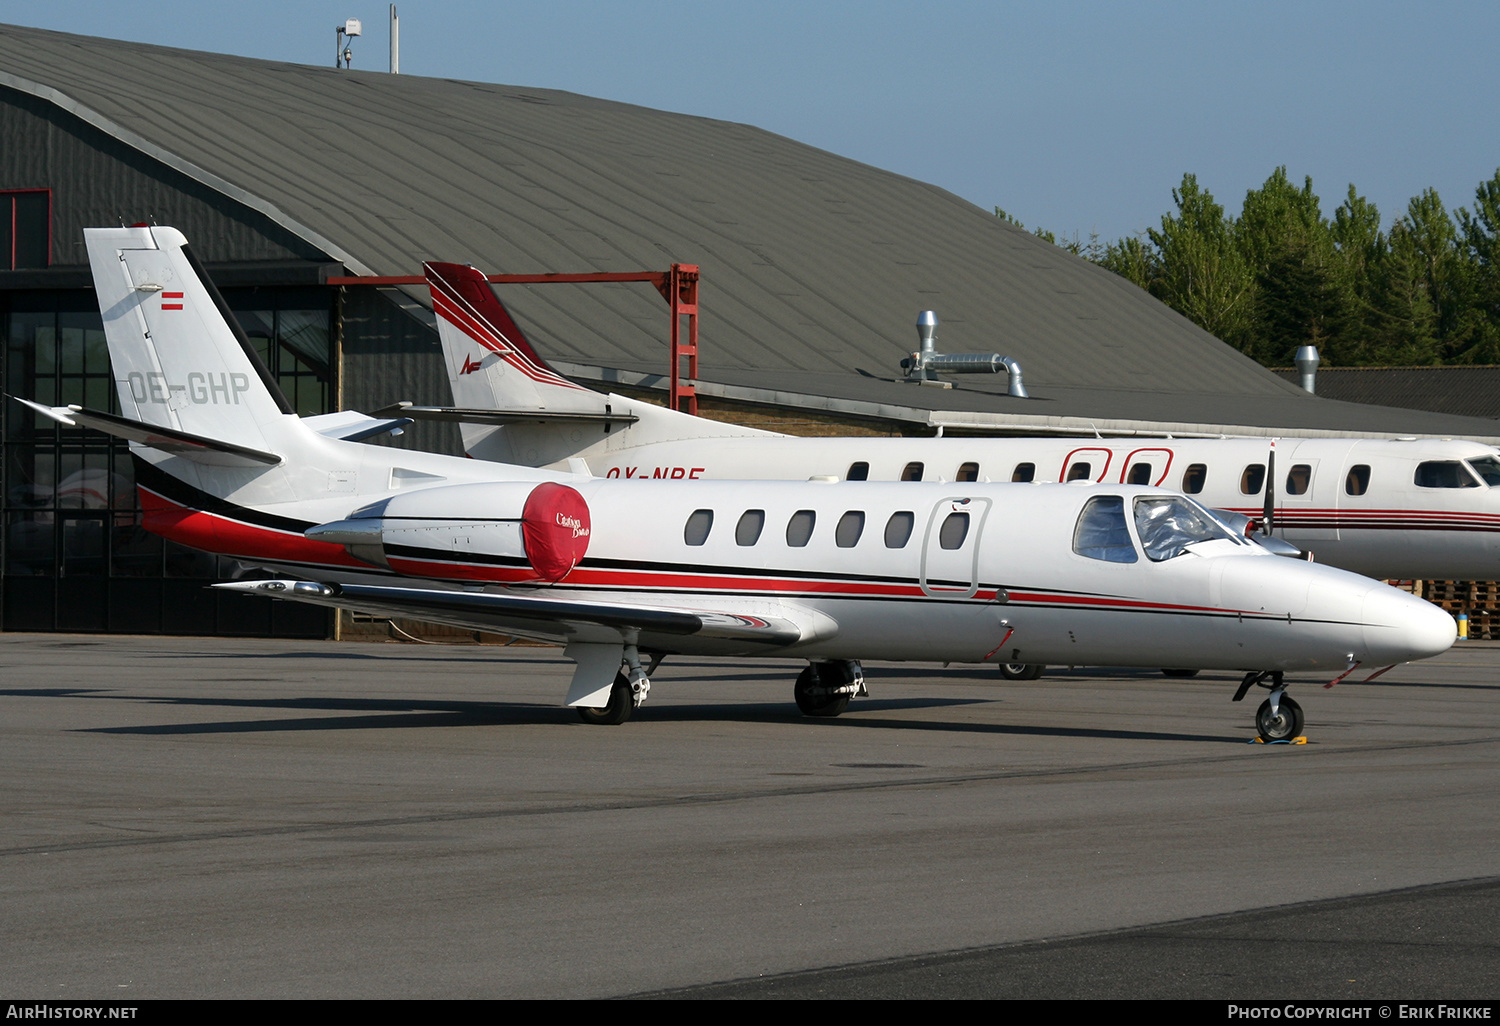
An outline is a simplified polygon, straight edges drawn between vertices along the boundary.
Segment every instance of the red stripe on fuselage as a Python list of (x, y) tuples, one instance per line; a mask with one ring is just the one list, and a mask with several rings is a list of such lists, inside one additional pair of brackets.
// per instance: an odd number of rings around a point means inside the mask
[(280, 563), (360, 568), (369, 571), (371, 567), (349, 555), (341, 545), (310, 540), (297, 533), (248, 524), (225, 516), (185, 507), (143, 486), (137, 486), (143, 512), (143, 526), (148, 530), (170, 540), (194, 548), (220, 554)]

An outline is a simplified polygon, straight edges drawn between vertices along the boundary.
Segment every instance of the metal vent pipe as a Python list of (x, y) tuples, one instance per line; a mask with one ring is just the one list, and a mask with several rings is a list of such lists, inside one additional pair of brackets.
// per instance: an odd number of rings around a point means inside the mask
[(1304, 345), (1297, 350), (1295, 357), (1295, 364), (1299, 372), (1300, 387), (1310, 393), (1315, 394), (1316, 373), (1320, 362), (1320, 356), (1316, 347), (1311, 345)]

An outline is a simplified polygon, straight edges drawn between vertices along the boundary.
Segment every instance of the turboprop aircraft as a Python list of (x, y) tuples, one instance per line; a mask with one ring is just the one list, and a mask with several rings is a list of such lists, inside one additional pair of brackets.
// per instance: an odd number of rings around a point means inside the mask
[(602, 395), (565, 380), (538, 357), (479, 270), (461, 265), (429, 262), (426, 271), (457, 407), (444, 410), (402, 407), (402, 415), (461, 420), (465, 449), (475, 458), (554, 467), (581, 458), (594, 475), (625, 480), (796, 479), (969, 482), (1089, 482), (1174, 488), (1207, 506), (1246, 516), (1319, 561), (1377, 578), (1500, 579), (1500, 449), (1470, 441), (1423, 439), (1286, 438), (1273, 445), (1266, 439), (1194, 438), (803, 438), (726, 425), (614, 394)]
[(138, 227), (85, 231), (122, 414), (27, 404), (62, 423), (89, 426), (132, 440), (146, 528), (183, 543), (285, 571), (284, 579), (218, 585), (277, 598), (504, 632), (561, 643), (576, 666), (566, 699), (590, 723), (619, 723), (645, 698), (656, 663), (671, 654), (783, 656), (806, 661), (792, 692), (808, 715), (838, 715), (865, 687), (860, 659), (979, 661), (998, 658), (1122, 665), (1190, 665), (1246, 671), (1235, 701), (1257, 684), (1272, 691), (1257, 713), (1257, 730), (1269, 741), (1299, 734), (1304, 714), (1285, 693), (1285, 671), (1343, 673), (1437, 655), (1455, 640), (1453, 619), (1411, 595), (1336, 569), (1276, 557), (1233, 533), (1192, 499), (1149, 486), (1045, 487), (979, 483), (639, 482), (587, 477), (361, 444), (341, 436), (380, 428), (343, 415), (313, 424), (294, 415), (174, 228)]

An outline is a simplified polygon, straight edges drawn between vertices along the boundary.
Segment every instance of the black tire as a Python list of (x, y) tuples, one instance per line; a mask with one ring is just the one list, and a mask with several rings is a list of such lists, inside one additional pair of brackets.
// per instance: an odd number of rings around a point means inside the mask
[(1200, 671), (1197, 669), (1171, 669), (1163, 668), (1161, 671), (1163, 675), (1169, 678), (1183, 679), (1195, 677)]
[(1022, 681), (1039, 679), (1046, 667), (1041, 664), (1008, 663), (1003, 662), (999, 664), (999, 674), (1003, 679)]
[(1304, 727), (1304, 714), (1299, 704), (1289, 697), (1284, 695), (1279, 699), (1277, 715), (1273, 716), (1269, 699), (1263, 702), (1256, 713), (1256, 723), (1259, 736), (1266, 742), (1289, 741), (1301, 735)]
[(598, 708), (579, 706), (575, 708), (583, 722), (594, 725), (618, 725), (630, 720), (634, 707), (632, 691), (627, 677), (622, 672), (617, 674), (612, 686), (608, 703), (604, 708)]
[(799, 709), (804, 715), (818, 717), (832, 717), (840, 715), (847, 709), (850, 696), (846, 694), (831, 696), (821, 692), (825, 689), (839, 687), (846, 684), (841, 670), (836, 664), (823, 667), (810, 666), (802, 671), (794, 685), (794, 699)]

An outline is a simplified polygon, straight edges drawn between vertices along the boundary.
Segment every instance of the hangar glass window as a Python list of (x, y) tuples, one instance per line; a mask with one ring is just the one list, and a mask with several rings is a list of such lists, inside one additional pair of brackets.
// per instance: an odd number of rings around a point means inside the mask
[(1135, 519), (1138, 535), (1149, 559), (1161, 562), (1181, 554), (1191, 545), (1199, 542), (1228, 539), (1235, 540), (1220, 522), (1192, 503), (1182, 498), (1170, 496), (1137, 498), (1135, 502)]
[(1200, 494), (1206, 482), (1206, 465), (1201, 463), (1192, 464), (1185, 470), (1182, 480), (1182, 491), (1188, 494)]
[(1012, 482), (1023, 483), (1033, 481), (1035, 476), (1035, 465), (1029, 462), (1018, 464), (1013, 472), (1012, 478)]
[(50, 266), (51, 246), (51, 191), (46, 189), (0, 191), (0, 269), (10, 270), (46, 268)]
[(966, 462), (959, 467), (955, 477), (955, 481), (960, 482), (977, 482), (979, 478), (979, 464), (976, 462)]
[(1299, 464), (1293, 466), (1288, 472), (1285, 485), (1287, 495), (1301, 495), (1307, 492), (1310, 484), (1311, 470), (1310, 464)]
[(793, 514), (788, 523), (786, 531), (786, 540), (789, 547), (804, 547), (808, 544), (816, 522), (816, 515), (814, 511), (808, 510), (800, 510)]
[(1086, 557), (1110, 562), (1133, 563), (1139, 559), (1126, 525), (1123, 496), (1102, 496), (1090, 499), (1084, 508), (1076, 525), (1073, 546), (1075, 552)]
[(711, 529), (714, 516), (712, 511), (707, 509), (700, 509), (693, 512), (687, 520), (684, 531), (684, 539), (686, 544), (690, 546), (701, 546), (705, 543)]
[(846, 480), (851, 481), (864, 481), (868, 480), (869, 470), (869, 463), (861, 461), (851, 464), (846, 476)]
[(967, 536), (971, 516), (966, 512), (952, 512), (945, 519), (939, 530), (939, 543), (941, 548), (947, 550), (955, 550), (961, 548)]
[(1080, 480), (1088, 480), (1091, 476), (1091, 463), (1087, 462), (1076, 462), (1069, 469), (1065, 480), (1069, 482)]
[(1363, 495), (1368, 491), (1371, 469), (1369, 465), (1357, 465), (1351, 467), (1346, 477), (1344, 488), (1347, 495)]
[(924, 464), (921, 462), (912, 462), (907, 464), (903, 470), (900, 480), (905, 481), (921, 481), (923, 478)]
[(1493, 457), (1485, 456), (1472, 459), (1467, 461), (1471, 468), (1484, 480), (1487, 485), (1493, 486), (1500, 485), (1500, 461)]
[(905, 547), (911, 536), (914, 526), (914, 513), (910, 511), (901, 511), (892, 514), (887, 523), (884, 533), (884, 544), (889, 549), (899, 549)]
[(1435, 488), (1458, 488), (1479, 487), (1479, 482), (1467, 472), (1463, 463), (1456, 461), (1427, 461), (1419, 464), (1414, 475), (1414, 482), (1418, 487)]
[(1266, 469), (1264, 464), (1251, 464), (1246, 467), (1242, 474), (1240, 488), (1242, 494), (1249, 495), (1258, 494), (1263, 487)]
[(865, 521), (865, 513), (861, 511), (848, 511), (841, 518), (835, 529), (836, 546), (843, 548), (850, 548), (855, 546), (862, 534)]
[(1130, 469), (1127, 476), (1127, 483), (1133, 485), (1150, 485), (1152, 466), (1148, 463), (1136, 463)]
[(765, 521), (765, 511), (756, 509), (744, 511), (736, 526), (735, 536), (737, 545), (742, 546), (752, 546), (756, 544), (763, 530)]

